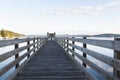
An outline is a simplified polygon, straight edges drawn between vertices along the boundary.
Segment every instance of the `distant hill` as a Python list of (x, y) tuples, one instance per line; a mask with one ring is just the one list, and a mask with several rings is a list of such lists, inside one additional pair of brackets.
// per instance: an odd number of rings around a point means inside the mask
[(120, 37), (120, 34), (115, 34), (109, 33), (107, 34), (102, 34), (94, 35), (94, 37)]
[(7, 38), (11, 38), (20, 37), (24, 37), (25, 35), (14, 32), (7, 30), (4, 29), (0, 30), (0, 37)]

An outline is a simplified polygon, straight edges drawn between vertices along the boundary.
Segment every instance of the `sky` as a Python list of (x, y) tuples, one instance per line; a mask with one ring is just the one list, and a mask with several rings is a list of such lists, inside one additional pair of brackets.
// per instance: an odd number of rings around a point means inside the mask
[(48, 32), (55, 32), (58, 34), (90, 34), (109, 33), (113, 33), (120, 34), (120, 0), (0, 0), (0, 29), (5, 29), (20, 33), (28, 35), (38, 35), (45, 34)]

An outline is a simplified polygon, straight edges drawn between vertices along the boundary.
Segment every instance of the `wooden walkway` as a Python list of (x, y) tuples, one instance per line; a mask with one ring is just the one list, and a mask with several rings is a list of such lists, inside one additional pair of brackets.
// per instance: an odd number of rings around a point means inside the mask
[(61, 47), (54, 41), (50, 41), (46, 42), (44, 46), (39, 50), (37, 54), (32, 58), (31, 59), (24, 67), (16, 76), (13, 80), (88, 80), (81, 70), (77, 66), (69, 57)]

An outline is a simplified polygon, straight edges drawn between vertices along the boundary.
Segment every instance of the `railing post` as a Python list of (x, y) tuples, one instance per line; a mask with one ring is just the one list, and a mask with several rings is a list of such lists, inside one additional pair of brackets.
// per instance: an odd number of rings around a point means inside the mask
[(39, 38), (37, 36), (37, 51), (39, 48)]
[[(15, 59), (18, 59), (19, 57), (19, 53), (16, 53), (15, 55)], [(19, 66), (19, 63), (18, 62), (15, 66), (16, 70)], [(19, 45), (17, 44), (15, 44), (15, 49), (18, 49)], [(19, 38), (14, 38), (17, 40)]]
[[(33, 40), (34, 46), (33, 44), (33, 48), (35, 48), (35, 41), (35, 37)], [(35, 53), (35, 49), (34, 50), (33, 53)]]
[[(30, 40), (28, 40), (27, 43), (28, 46), (30, 45)], [(29, 52), (30, 51), (30, 47), (28, 47), (27, 52), (28, 51)], [(30, 56), (30, 54), (28, 54), (28, 59)], [(28, 39), (29, 39), (29, 38), (28, 37)]]
[[(67, 39), (67, 52), (69, 52), (68, 48), (69, 48), (69, 40)], [(67, 37), (68, 38), (68, 37)]]
[(42, 38), (40, 38), (40, 42), (39, 43), (41, 48), (41, 46)]
[[(120, 51), (114, 50), (114, 57), (115, 59), (120, 60)], [(113, 75), (118, 78), (120, 79), (120, 71), (114, 68), (114, 70)], [(115, 38), (114, 40), (115, 42), (113, 43), (117, 43), (115, 45), (119, 44), (117, 42), (119, 41), (120, 43), (120, 38)]]
[[(87, 48), (87, 44), (85, 43), (83, 43), (83, 48)], [(86, 58), (87, 58), (86, 52), (85, 54), (83, 51), (83, 57)], [(86, 67), (86, 65), (83, 61), (83, 66)], [(83, 39), (86, 39), (86, 37), (83, 37)]]
[(64, 44), (66, 44), (65, 41), (66, 42), (65, 36), (63, 42), (65, 43), (63, 44), (64, 48), (63, 46), (64, 50), (66, 45)]
[(61, 43), (62, 47), (64, 47), (64, 38), (62, 36)]
[(63, 37), (62, 40), (62, 47), (65, 48), (65, 37)]
[[(72, 43), (74, 46), (75, 44), (74, 37), (71, 38), (73, 38)], [(75, 51), (75, 49), (76, 48), (72, 47), (72, 50)], [(72, 52), (72, 56), (74, 57), (75, 56)]]

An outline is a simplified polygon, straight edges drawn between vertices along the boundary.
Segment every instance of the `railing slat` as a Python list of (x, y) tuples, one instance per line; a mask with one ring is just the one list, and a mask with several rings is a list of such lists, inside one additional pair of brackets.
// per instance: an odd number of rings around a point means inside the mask
[(66, 38), (73, 41), (74, 39), (74, 41), (88, 44), (102, 47), (112, 49), (114, 48), (114, 41), (110, 40), (101, 40), (89, 39), (85, 39), (77, 38), (71, 39), (73, 38)]
[(30, 40), (34, 40), (31, 38), (26, 38), (24, 39), (20, 39), (8, 40), (0, 40), (0, 47), (3, 47), (16, 44), (29, 41)]

